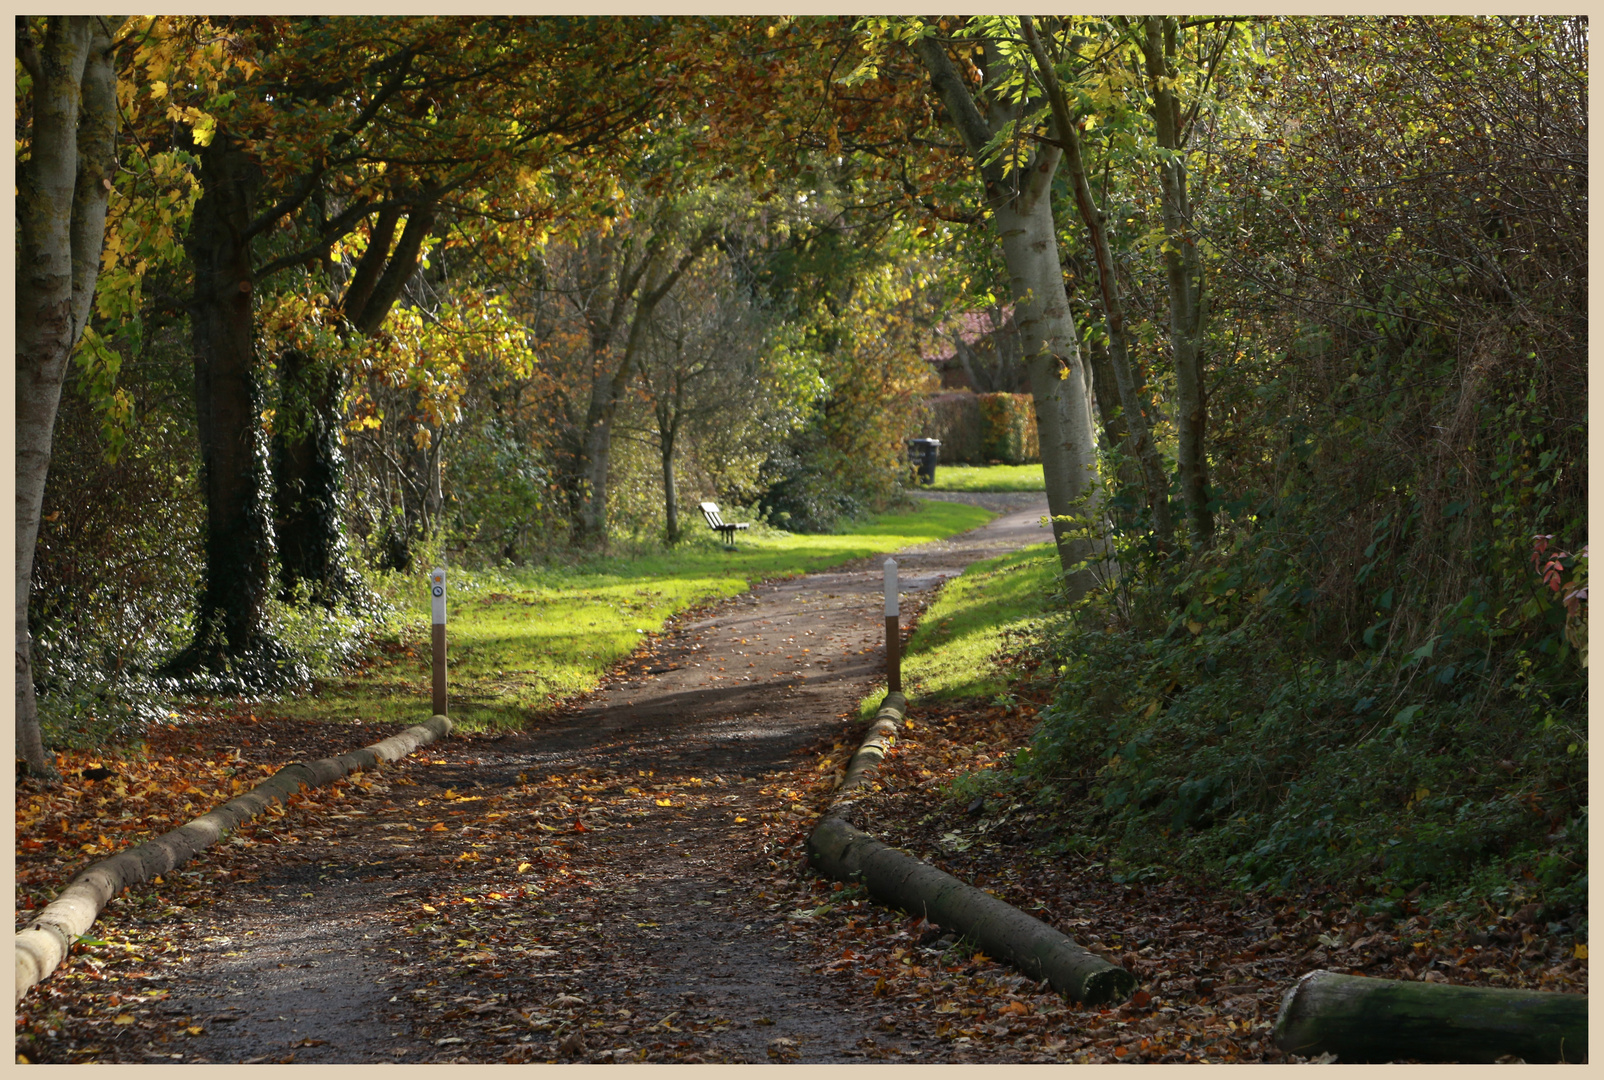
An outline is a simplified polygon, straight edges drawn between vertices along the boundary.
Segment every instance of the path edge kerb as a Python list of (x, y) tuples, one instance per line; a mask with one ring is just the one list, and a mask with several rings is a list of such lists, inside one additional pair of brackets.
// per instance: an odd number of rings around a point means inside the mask
[(1068, 998), (1095, 1005), (1129, 997), (1138, 983), (1134, 974), (1085, 949), (1071, 938), (992, 895), (903, 852), (889, 847), (845, 821), (852, 802), (841, 797), (865, 784), (895, 740), (897, 724), (906, 720), (907, 702), (901, 693), (888, 694), (849, 766), (834, 799), (806, 842), (811, 865), (830, 877), (846, 882), (862, 882), (877, 899), (964, 934), (987, 954), (1007, 962), (1034, 980), (1045, 979)]
[(15, 938), (16, 983), (14, 1005), (31, 988), (52, 974), (65, 958), (72, 942), (87, 932), (108, 902), (124, 889), (176, 868), (218, 841), (226, 832), (259, 815), (275, 802), (283, 802), (302, 789), (322, 786), (346, 775), (401, 758), (451, 732), (452, 723), (445, 715), (438, 715), (379, 742), (338, 756), (289, 764), (258, 785), (201, 816), (158, 837), (100, 861), (79, 873)]

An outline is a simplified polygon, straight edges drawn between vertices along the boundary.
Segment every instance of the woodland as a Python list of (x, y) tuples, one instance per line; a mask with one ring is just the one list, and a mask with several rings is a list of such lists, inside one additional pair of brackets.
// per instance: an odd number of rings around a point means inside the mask
[(19, 779), (47, 798), (80, 764), (144, 746), (190, 702), (246, 710), (363, 668), (394, 643), (398, 605), (437, 563), (468, 573), (536, 573), (716, 548), (697, 503), (776, 535), (830, 536), (911, 502), (907, 441), (933, 433), (934, 356), (962, 319), (1009, 310), (1019, 346), (976, 381), (1027, 387), (1056, 556), (1043, 570), (1045, 608), (999, 662), (1019, 683), (979, 702), (1019, 736), (1004, 766), (952, 773), (946, 804), (1032, 806), (1033, 866), (1092, 860), (1124, 888), (1206, 883), (1238, 896), (1339, 895), (1356, 918), (1499, 931), (1585, 959), (1587, 932), (1587, 19), (1578, 17), (763, 17), (29, 16), (16, 19), (16, 739)]

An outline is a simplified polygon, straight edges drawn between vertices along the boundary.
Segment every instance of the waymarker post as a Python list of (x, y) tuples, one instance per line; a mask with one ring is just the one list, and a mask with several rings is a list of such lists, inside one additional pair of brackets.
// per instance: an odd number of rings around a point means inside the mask
[(445, 583), (446, 571), (444, 567), (437, 567), (431, 573), (433, 676), (433, 690), (432, 713), (436, 715), (447, 715), (446, 671), (446, 600)]
[(888, 692), (901, 692), (900, 649), (900, 620), (897, 564), (893, 558), (888, 557), (884, 562), (885, 585), (886, 657)]

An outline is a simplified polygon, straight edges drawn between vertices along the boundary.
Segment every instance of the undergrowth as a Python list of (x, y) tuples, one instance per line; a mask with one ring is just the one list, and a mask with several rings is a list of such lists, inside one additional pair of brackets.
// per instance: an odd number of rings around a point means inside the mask
[(1405, 651), (1375, 644), (1342, 656), (1319, 639), (1308, 588), (1263, 538), (1244, 533), (1180, 574), (1152, 574), (1091, 595), (1038, 646), (1036, 659), (1051, 670), (1056, 690), (1031, 747), (1016, 763), (1016, 779), (1060, 812), (1059, 850), (1100, 851), (1125, 881), (1185, 872), (1252, 889), (1288, 890), (1311, 884), (1343, 885), (1368, 896), (1377, 911), (1539, 903), (1555, 918), (1585, 909), (1587, 881), (1586, 681), (1541, 588), (1533, 617), (1510, 608), (1494, 613), (1473, 596), (1454, 607), (1425, 645)]

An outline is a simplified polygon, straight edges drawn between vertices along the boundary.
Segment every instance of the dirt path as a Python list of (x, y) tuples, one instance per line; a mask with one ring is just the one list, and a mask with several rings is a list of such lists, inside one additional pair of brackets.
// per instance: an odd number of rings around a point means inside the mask
[[(598, 693), (526, 733), (492, 739), (451, 738), (350, 788), (337, 809), (289, 816), (277, 836), (260, 832), (202, 857), (229, 882), (203, 896), (192, 886), (178, 904), (158, 893), (129, 899), (118, 916), (168, 936), (170, 951), (147, 948), (124, 990), (59, 1018), (58, 1033), (29, 1043), (35, 1060), (271, 1062), (630, 1060), (748, 1061), (945, 1060), (948, 1045), (886, 1031), (877, 1003), (818, 972), (814, 950), (793, 944), (785, 912), (764, 884), (789, 873), (802, 809), (776, 778), (856, 733), (849, 715), (883, 668), (880, 556), (828, 572), (762, 586), (677, 627)], [(977, 531), (898, 553), (906, 610), (920, 608), (939, 583), (974, 561), (1047, 539), (1038, 498)], [(75, 1045), (74, 1057), (52, 1057), (51, 1041)]]

